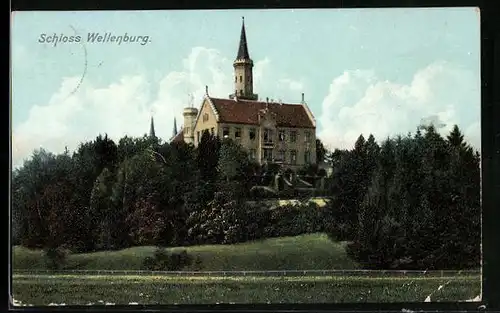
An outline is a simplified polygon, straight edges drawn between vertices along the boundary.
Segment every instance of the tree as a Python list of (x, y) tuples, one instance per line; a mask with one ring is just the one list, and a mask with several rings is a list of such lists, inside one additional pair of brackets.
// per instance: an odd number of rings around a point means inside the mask
[(217, 167), (218, 172), (221, 178), (229, 182), (235, 180), (241, 180), (245, 177), (245, 173), (249, 163), (247, 155), (242, 149), (240, 145), (229, 139), (225, 139), (222, 143), (219, 152), (219, 158), (218, 162)]
[(219, 151), (221, 143), (218, 138), (210, 135), (208, 131), (204, 131), (202, 135), (201, 140), (197, 148), (196, 161), (200, 174), (202, 181), (215, 182), (217, 175), (217, 168), (219, 156)]
[(466, 144), (464, 141), (464, 137), (457, 125), (454, 125), (453, 129), (447, 137), (447, 139), (449, 143), (452, 147), (465, 148), (466, 148)]
[(327, 149), (324, 146), (321, 140), (320, 139), (316, 139), (316, 162), (319, 163), (324, 162), (326, 157), (328, 153)]
[(348, 253), (355, 259), (366, 267), (382, 269), (392, 268), (409, 269), (460, 269), (478, 266), (480, 253), (479, 168), (479, 160), (473, 150), (462, 141), (459, 130), (455, 128), (445, 141), (431, 126), (424, 129), (424, 136), (418, 129), (415, 136), (400, 137), (385, 142), (382, 146), (374, 175), (366, 196), (360, 208), (359, 225), (354, 243), (348, 246)]
[(128, 219), (130, 225), (130, 234), (133, 244), (138, 245), (156, 245), (162, 241), (160, 237), (165, 227), (167, 226), (165, 221), (164, 216), (158, 208), (158, 206), (152, 196), (147, 196), (149, 197), (139, 199), (134, 205), (134, 209)]
[(112, 188), (115, 178), (113, 173), (108, 170), (108, 168), (104, 168), (100, 175), (96, 180), (91, 194), (90, 207), (91, 224), (94, 225), (94, 241), (98, 248), (109, 249), (113, 246), (111, 242), (111, 233), (113, 213), (113, 208), (111, 200), (112, 192)]

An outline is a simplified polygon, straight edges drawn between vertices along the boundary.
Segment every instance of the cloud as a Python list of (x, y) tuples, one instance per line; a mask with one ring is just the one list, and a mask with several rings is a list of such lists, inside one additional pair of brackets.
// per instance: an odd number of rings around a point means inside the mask
[(318, 136), (331, 148), (352, 148), (355, 141), (361, 133), (366, 137), (371, 133), (379, 141), (391, 136), (415, 131), (418, 125), (422, 123), (434, 123), (443, 134), (449, 132), (454, 124), (458, 125), (466, 135), (467, 140), (479, 149), (480, 145), (480, 128), (479, 124), (480, 114), (479, 84), (470, 73), (449, 63), (443, 62), (436, 62), (416, 72), (410, 84), (403, 84), (380, 79), (373, 70), (359, 70), (347, 71), (332, 81), (327, 95), (323, 100), (321, 113), (317, 117), (319, 124)]
[[(182, 109), (190, 104), (191, 93), (195, 107), (199, 105), (205, 91), (205, 85), (208, 85), (209, 93), (215, 95), (228, 95), (231, 91), (231, 81), (225, 68), (227, 61), (218, 50), (195, 46), (183, 61), (181, 69), (159, 77), (157, 73), (152, 73), (153, 77), (149, 77), (134, 70), (132, 75), (123, 76), (117, 81), (106, 86), (94, 86), (88, 80), (74, 92), (80, 77), (69, 77), (62, 79), (59, 89), (46, 104), (33, 105), (26, 120), (13, 129), (12, 150), (13, 166), (22, 165), (23, 159), (29, 157), (34, 149), (41, 147), (55, 153), (60, 153), (67, 147), (71, 152), (81, 142), (94, 139), (98, 133), (107, 133), (110, 138), (117, 140), (125, 135), (142, 136), (149, 130), (150, 115), (154, 112), (155, 128), (158, 136), (166, 140), (172, 135), (174, 115), (179, 126), (183, 123)], [(256, 75), (261, 78), (269, 62), (268, 58), (256, 63)], [(134, 60), (124, 60), (132, 65)]]
[(304, 90), (304, 86), (302, 82), (287, 78), (283, 78), (278, 81), (278, 83), (279, 87), (287, 89), (293, 92), (300, 92)]
[(264, 77), (263, 73), (268, 71), (271, 62), (269, 58), (268, 59), (267, 57), (262, 60), (255, 62), (254, 69), (253, 68), (254, 89), (257, 90), (262, 90), (266, 87), (264, 84), (263, 77)]

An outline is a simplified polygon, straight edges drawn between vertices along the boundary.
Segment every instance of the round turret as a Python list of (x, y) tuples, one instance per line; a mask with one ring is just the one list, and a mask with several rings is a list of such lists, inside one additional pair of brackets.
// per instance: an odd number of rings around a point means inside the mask
[(194, 126), (198, 113), (198, 109), (197, 109), (193, 107), (188, 107), (183, 110), (184, 122), (184, 126), (183, 130), (184, 140), (187, 144), (191, 143), (195, 144), (194, 139)]

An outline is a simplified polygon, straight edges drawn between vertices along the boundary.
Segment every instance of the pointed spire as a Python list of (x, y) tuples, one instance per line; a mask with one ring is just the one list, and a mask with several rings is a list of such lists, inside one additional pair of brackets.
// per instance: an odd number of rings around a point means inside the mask
[(178, 132), (177, 131), (176, 119), (174, 116), (174, 120), (173, 133), (173, 137), (174, 137), (176, 136)]
[(150, 128), (149, 137), (154, 138), (156, 137), (155, 132), (154, 125), (154, 121), (152, 116), (151, 115), (151, 119)]
[(250, 59), (250, 58), (247, 45), (246, 35), (244, 21), (244, 17), (242, 17), (242, 25), (240, 39), (239, 47), (237, 56), (236, 60), (243, 59)]

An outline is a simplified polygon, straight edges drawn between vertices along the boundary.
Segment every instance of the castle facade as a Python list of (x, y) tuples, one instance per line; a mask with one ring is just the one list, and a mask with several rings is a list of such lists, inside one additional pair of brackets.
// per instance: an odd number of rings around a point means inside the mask
[(293, 104), (270, 101), (259, 101), (253, 89), (253, 62), (249, 55), (244, 22), (243, 20), (237, 57), (233, 63), (234, 71), (234, 93), (225, 98), (213, 97), (209, 95), (207, 86), (203, 101), (199, 109), (192, 107), (185, 108), (183, 113), (184, 121), (182, 129), (174, 134), (171, 141), (182, 141), (197, 146), (200, 142), (203, 132), (208, 132), (213, 135), (222, 138), (230, 138), (239, 144), (248, 151), (249, 158), (261, 164), (268, 162), (280, 164), (284, 167), (296, 169), (308, 164), (316, 164), (316, 121), (311, 111), (304, 100), (304, 96), (302, 92), (302, 102)]

